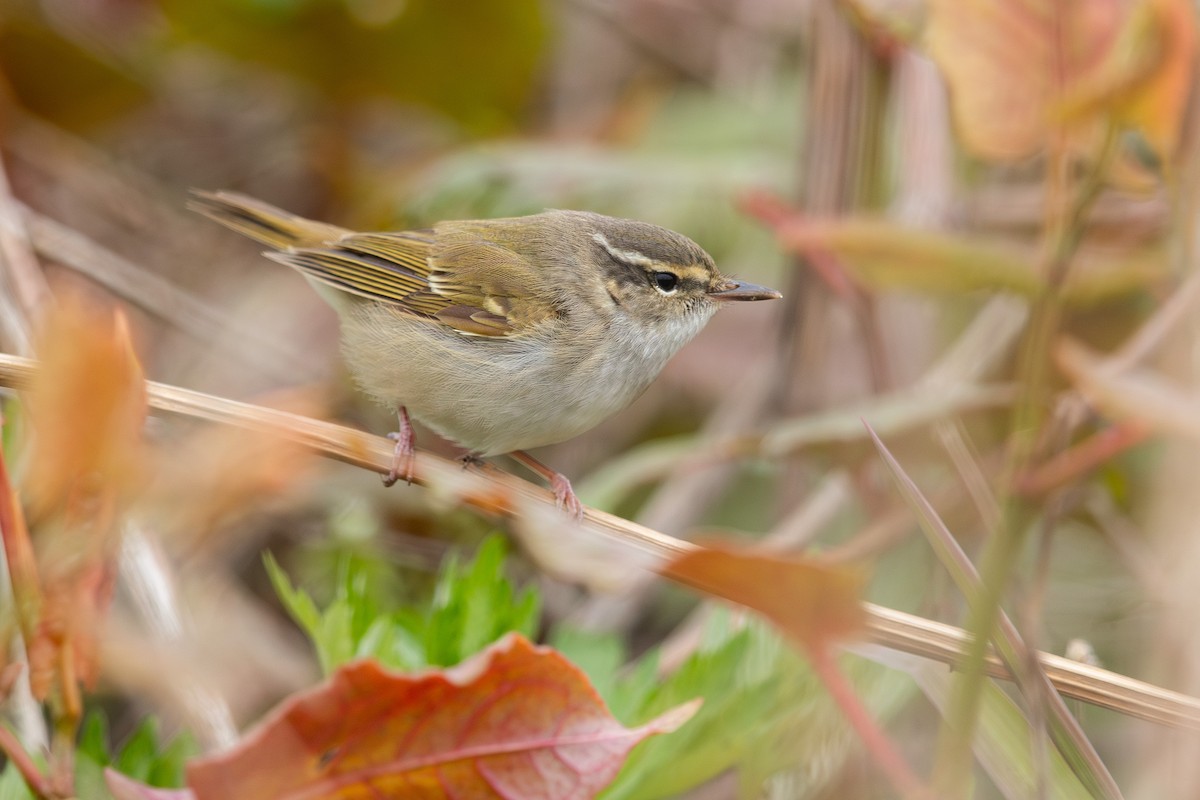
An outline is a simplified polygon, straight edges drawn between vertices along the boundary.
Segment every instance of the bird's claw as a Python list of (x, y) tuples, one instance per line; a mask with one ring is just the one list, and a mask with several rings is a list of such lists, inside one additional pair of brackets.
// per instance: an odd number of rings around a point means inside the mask
[(385, 487), (390, 487), (402, 478), (411, 486), (415, 475), (415, 450), (411, 430), (405, 431), (388, 433), (387, 437), (396, 443), (391, 467), (389, 471), (381, 475), (382, 481)]
[(550, 480), (550, 487), (554, 494), (558, 508), (567, 512), (577, 521), (583, 520), (583, 506), (574, 492), (569, 480), (561, 474), (555, 474)]

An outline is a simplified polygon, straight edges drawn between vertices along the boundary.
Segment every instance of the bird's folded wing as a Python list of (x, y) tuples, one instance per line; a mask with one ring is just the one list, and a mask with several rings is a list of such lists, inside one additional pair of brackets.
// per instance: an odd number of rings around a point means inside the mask
[(448, 246), (435, 248), (435, 234), (431, 231), (410, 231), (406, 232), (349, 234), (321, 247), (293, 247), (268, 255), (312, 278), (346, 292), (393, 305), (401, 310), (431, 318), (461, 333), (489, 337), (518, 335), (557, 313), (553, 304), (529, 291), (538, 278), (527, 259), (510, 249), (475, 236), (466, 237), (454, 236)]

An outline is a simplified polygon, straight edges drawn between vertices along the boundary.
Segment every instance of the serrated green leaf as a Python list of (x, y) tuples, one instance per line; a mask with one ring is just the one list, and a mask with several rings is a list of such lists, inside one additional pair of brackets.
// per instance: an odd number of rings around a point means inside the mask
[(119, 752), (112, 760), (112, 767), (128, 777), (144, 782), (148, 782), (158, 755), (158, 743), (159, 737), (157, 720), (151, 716), (142, 721), (121, 747)]
[[(807, 758), (815, 794), (853, 750), (853, 736), (822, 686), (805, 663), (765, 625), (753, 622), (740, 628), (732, 625), (728, 614), (720, 610), (706, 625), (701, 646), (674, 673), (662, 677), (653, 658), (641, 660), (635, 670), (620, 679), (610, 707), (619, 717), (636, 704), (630, 718), (635, 724), (681, 698), (701, 696), (706, 702), (688, 726), (656, 742), (647, 741), (634, 750), (619, 777), (601, 796), (605, 800), (650, 800), (674, 796), (733, 767), (744, 773), (744, 785), (756, 788), (773, 773)], [(911, 683), (872, 665), (854, 661), (850, 672), (876, 713), (885, 714), (911, 691)]]
[(315, 637), (321, 624), (321, 613), (310, 596), (293, 585), (272, 554), (268, 552), (264, 554), (264, 566), (274, 589), (285, 609), (311, 638)]
[(98, 763), (106, 766), (110, 763), (109, 726), (106, 714), (100, 709), (92, 709), (87, 713), (81, 726), (78, 738), (77, 753), (88, 756)]
[(376, 564), (355, 555), (339, 560), (334, 599), (322, 610), (306, 591), (294, 587), (276, 562), (267, 557), (266, 569), (282, 603), (310, 637), (325, 674), (355, 658), (374, 657), (386, 666), (408, 670), (456, 664), (512, 630), (533, 637), (540, 617), (540, 596), (530, 588), (518, 594), (504, 574), (505, 548), (502, 537), (494, 536), (484, 541), (471, 563), (461, 565), (456, 554), (448, 557), (435, 588), (432, 602), (424, 607), (402, 608), (385, 614), (381, 609), (379, 585), (390, 579)]
[[(628, 655), (623, 643), (615, 634), (576, 630), (560, 626), (552, 632), (548, 643), (585, 672), (593, 686), (604, 700), (616, 717), (624, 723), (629, 723), (628, 719), (617, 712), (614, 701), (617, 696), (617, 676)], [(623, 694), (630, 694), (629, 689), (623, 689)]]
[(200, 754), (200, 749), (196, 741), (188, 734), (182, 733), (172, 739), (165, 747), (161, 748), (147, 782), (154, 786), (168, 788), (183, 787), (185, 780), (185, 765), (188, 760)]
[(460, 566), (456, 558), (449, 559), (437, 585), (433, 607), (426, 619), (423, 637), (430, 666), (447, 666), (457, 663), (494, 641), (506, 632), (517, 631), (528, 637), (533, 637), (540, 614), (540, 597), (531, 588), (517, 595), (512, 584), (504, 575), (505, 540), (498, 536), (491, 536), (481, 544), (471, 564)]

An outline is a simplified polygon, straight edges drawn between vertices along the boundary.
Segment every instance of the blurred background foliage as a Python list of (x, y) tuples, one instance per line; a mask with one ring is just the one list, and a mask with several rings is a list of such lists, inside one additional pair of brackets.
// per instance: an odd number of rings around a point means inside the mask
[[(979, 555), (997, 535), (1013, 440), (1036, 439), (1022, 468), (1048, 464), (1139, 408), (1161, 424), (1024, 495), (1008, 598), (1027, 638), (1042, 649), (1062, 653), (1073, 639), (1090, 641), (1100, 662), (1119, 671), (1196, 692), (1195, 645), (1185, 641), (1196, 560), (1188, 541), (1195, 493), (1195, 428), (1164, 411), (1195, 402), (1185, 333), (1166, 341), (1158, 367), (1184, 396), (1161, 384), (1105, 384), (1102, 369), (1055, 367), (1051, 340), (1031, 363), (1024, 324), (1052, 296), (1054, 333), (1111, 353), (1152, 322), (1194, 270), (1195, 126), (1185, 125), (1193, 73), (1194, 10), (1187, 0), (4, 0), (0, 2), (0, 149), (11, 198), (48, 279), (119, 299), (129, 308), (147, 377), (241, 399), (318, 384), (326, 388), (330, 414), (377, 432), (389, 430), (388, 414), (357, 399), (337, 362), (336, 320), (297, 276), (260, 258), (255, 248), (183, 210), (189, 187), (236, 190), (355, 229), (416, 227), (438, 220), (581, 208), (663, 224), (697, 239), (728, 273), (782, 288), (787, 299), (719, 315), (639, 402), (584, 436), (545, 455), (589, 500), (674, 535), (710, 531), (872, 563), (871, 599), (918, 614), (962, 624), (965, 606), (880, 468), (858, 420), (870, 419), (944, 516), (967, 552)], [(170, 681), (136, 669), (137, 622), (127, 620), (103, 656), (114, 729), (129, 730), (149, 705), (118, 701), (121, 692), (153, 701), (170, 726), (192, 728), (203, 745), (220, 739), (179, 695), (198, 673), (239, 723), (313, 679), (317, 661), (278, 604), (259, 553), (267, 547), (301, 589), (308, 629), (363, 634), (361, 609), (431, 604), (449, 547), (473, 547), (494, 528), (467, 509), (446, 509), (416, 488), (385, 491), (360, 470), (317, 464), (293, 476), (283, 466), (234, 493), (243, 464), (196, 444), (204, 435), (172, 420), (155, 420), (152, 436), (207, 466), (201, 509), (182, 478), (146, 504), (191, 620), (190, 666)], [(556, 580), (522, 559), (509, 559), (508, 573), (539, 589), (542, 626), (601, 633), (624, 656), (677, 642), (693, 599), (670, 589), (635, 583), (616, 597)], [(757, 732), (787, 756), (737, 765), (693, 796), (885, 797), (877, 776), (845, 736), (795, 748), (794, 730)], [(1181, 775), (1160, 731), (1106, 711), (1081, 709), (1088, 733), (1122, 784), (1153, 795), (1161, 775)], [(917, 765), (929, 760), (939, 714), (900, 670), (872, 675), (892, 729)], [(705, 459), (712, 437), (763, 436), (749, 459)], [(0, 306), (6, 352), (22, 350), (20, 303)], [(1022, 784), (980, 772), (980, 796), (1015, 795)], [(429, 632), (410, 619), (387, 642), (410, 642)], [(716, 637), (770, 649), (763, 631)], [(327, 616), (346, 601), (348, 574), (363, 605)], [(1070, 239), (1060, 297), (1055, 249)], [(1046, 64), (1066, 54), (1068, 77), (1055, 82)], [(1028, 403), (1037, 412), (1017, 427), (1010, 405)], [(957, 391), (982, 387), (996, 393), (961, 401)], [(1046, 20), (1059, 21), (1066, 39), (1047, 36)]]

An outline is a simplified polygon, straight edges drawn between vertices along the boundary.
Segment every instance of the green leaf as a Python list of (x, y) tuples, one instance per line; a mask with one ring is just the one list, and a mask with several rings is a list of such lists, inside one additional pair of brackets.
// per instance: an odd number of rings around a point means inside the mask
[(33, 795), (26, 785), (23, 778), (12, 763), (7, 763), (3, 771), (0, 775), (0, 800), (33, 800)]
[(158, 743), (159, 735), (157, 721), (152, 717), (148, 717), (138, 726), (122, 746), (120, 752), (112, 761), (112, 766), (123, 775), (147, 783), (158, 755)]
[(158, 5), (177, 36), (229, 54), (236, 60), (265, 65), (311, 84), (339, 108), (356, 101), (381, 96), (441, 113), (480, 133), (512, 129), (526, 110), (542, 58), (546, 32), (540, 0), (456, 0), (408, 0), (402, 3), (347, 2), (343, 0), (309, 0), (289, 3), (260, 0), (164, 0)]
[(433, 607), (425, 621), (423, 637), (429, 665), (446, 666), (458, 663), (509, 631), (520, 632), (528, 638), (534, 638), (540, 611), (540, 598), (532, 588), (518, 594), (503, 573), (505, 548), (504, 540), (498, 536), (491, 536), (482, 543), (471, 565), (461, 566), (452, 557), (442, 572), (434, 597)]
[(111, 796), (104, 775), (105, 768), (111, 766), (126, 776), (155, 787), (172, 788), (181, 787), (184, 782), (184, 763), (200, 751), (195, 742), (188, 734), (181, 734), (163, 745), (157, 720), (152, 717), (145, 718), (114, 756), (109, 744), (109, 724), (102, 710), (92, 709), (86, 716), (80, 730), (75, 761), (75, 786), (78, 797), (90, 800), (108, 800)]
[(267, 572), (284, 606), (306, 632), (317, 651), (321, 666), (326, 673), (353, 659), (371, 657), (392, 668), (408, 670), (456, 664), (512, 630), (533, 639), (540, 616), (540, 597), (531, 589), (518, 593), (504, 574), (505, 546), (502, 537), (494, 536), (484, 540), (471, 564), (460, 565), (456, 556), (449, 556), (428, 605), (382, 611), (378, 584), (390, 578), (360, 556), (347, 556), (339, 564), (333, 601), (322, 610), (306, 591), (294, 587), (277, 563), (268, 556), (265, 561)]
[(78, 738), (77, 754), (85, 755), (93, 759), (96, 763), (106, 766), (110, 763), (109, 728), (107, 716), (101, 709), (92, 709), (87, 713), (81, 726)]
[(18, 14), (11, 18), (6, 14), (0, 25), (0, 73), (4, 76), (7, 90), (11, 91), (25, 109), (58, 125), (76, 131), (82, 131), (107, 122), (147, 102), (151, 94), (133, 76), (99, 53), (65, 37), (32, 17)]
[[(624, 687), (621, 693), (617, 693), (617, 674), (627, 659), (627, 651), (621, 640), (613, 634), (576, 630), (559, 625), (550, 636), (549, 644), (585, 672), (593, 686), (619, 720), (628, 725), (629, 718), (619, 713), (613, 701), (620, 695), (628, 696), (634, 694)], [(625, 710), (632, 711), (641, 703), (638, 697), (639, 703), (627, 703)], [(642, 659), (648, 664), (652, 659)]]
[[(646, 742), (634, 750), (617, 780), (600, 796), (605, 800), (646, 800), (675, 796), (727, 770), (737, 768), (751, 797), (757, 795), (764, 780), (782, 769), (802, 764), (812, 772), (812, 797), (855, 749), (855, 740), (843, 718), (805, 662), (765, 624), (751, 622), (742, 627), (733, 626), (728, 612), (720, 608), (706, 624), (703, 643), (677, 670), (667, 676), (659, 673), (656, 653), (650, 653), (618, 681), (609, 706), (620, 719), (626, 713), (634, 725), (684, 697), (703, 696), (705, 704), (687, 726), (656, 743)], [(894, 711), (911, 693), (911, 682), (874, 665), (855, 660), (846, 667), (871, 709), (882, 717)]]

